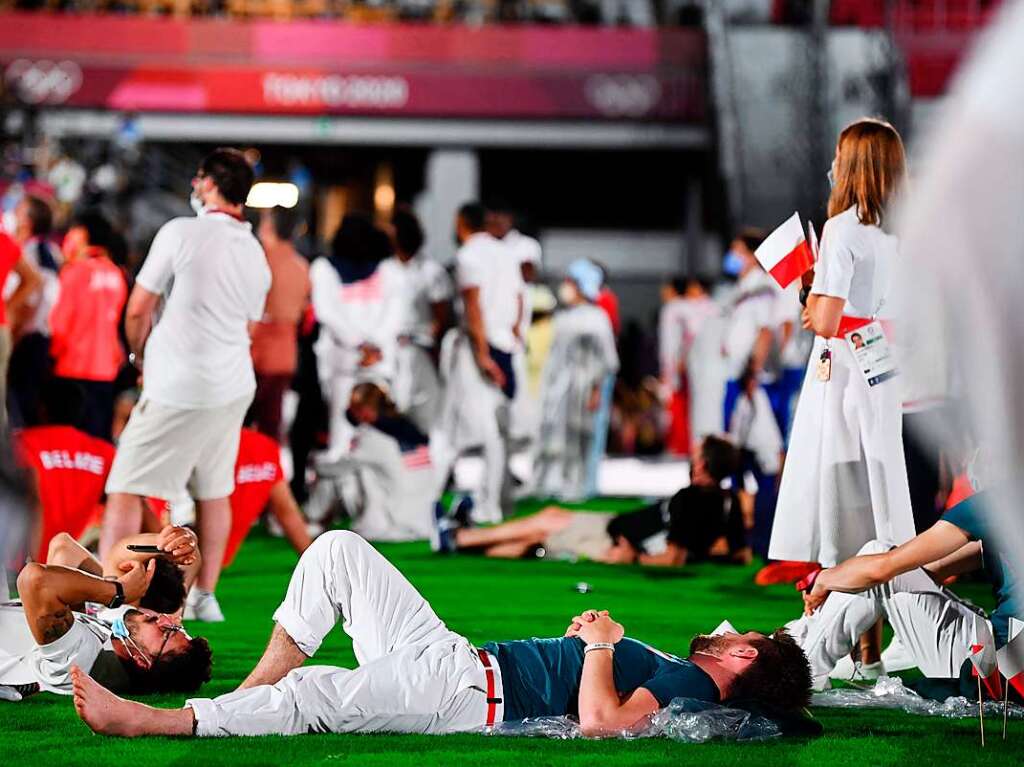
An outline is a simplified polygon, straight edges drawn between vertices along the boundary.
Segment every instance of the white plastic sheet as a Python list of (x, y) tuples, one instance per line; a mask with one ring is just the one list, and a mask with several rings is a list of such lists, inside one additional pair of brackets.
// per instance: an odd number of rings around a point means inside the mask
[[(880, 678), (873, 687), (836, 689), (816, 694), (812, 697), (812, 706), (840, 708), (876, 708), (901, 710), (912, 714), (950, 718), (969, 718), (978, 716), (978, 702), (959, 696), (940, 701), (924, 698), (904, 685), (902, 679), (896, 677)], [(1003, 702), (985, 701), (984, 706), (984, 715), (1002, 717)], [(1008, 717), (1015, 719), (1024, 719), (1024, 707), (1011, 703), (1008, 707)]]
[[(627, 739), (661, 737), (688, 743), (702, 743), (714, 740), (743, 742), (762, 741), (782, 736), (781, 730), (772, 720), (746, 711), (684, 698), (677, 698), (654, 715), (648, 727), (639, 732), (625, 731), (607, 736)], [(486, 735), (533, 737), (567, 740), (585, 737), (577, 721), (565, 716), (528, 719), (518, 722), (504, 722), (484, 730)]]

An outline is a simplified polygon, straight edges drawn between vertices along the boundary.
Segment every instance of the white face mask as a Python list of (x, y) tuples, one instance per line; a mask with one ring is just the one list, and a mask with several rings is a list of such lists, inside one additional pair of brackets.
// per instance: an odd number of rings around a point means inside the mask
[(563, 282), (559, 287), (558, 292), (558, 298), (561, 303), (567, 305), (575, 303), (578, 296), (578, 291), (573, 285), (567, 282)]
[(193, 190), (190, 195), (190, 205), (197, 215), (201, 214), (205, 210), (205, 205), (193, 188)]

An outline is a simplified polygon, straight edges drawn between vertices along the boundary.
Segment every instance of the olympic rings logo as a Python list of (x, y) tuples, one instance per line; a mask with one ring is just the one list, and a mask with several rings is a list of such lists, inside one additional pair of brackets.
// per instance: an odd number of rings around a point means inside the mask
[(18, 59), (9, 64), (4, 73), (4, 83), (24, 102), (30, 104), (60, 104), (65, 102), (82, 86), (82, 72), (77, 63), (68, 60), (57, 62), (46, 60), (33, 61), (26, 59)]
[(584, 88), (588, 101), (603, 114), (613, 117), (641, 117), (650, 113), (658, 103), (661, 97), (661, 86), (656, 77), (649, 75), (595, 75), (586, 80)]

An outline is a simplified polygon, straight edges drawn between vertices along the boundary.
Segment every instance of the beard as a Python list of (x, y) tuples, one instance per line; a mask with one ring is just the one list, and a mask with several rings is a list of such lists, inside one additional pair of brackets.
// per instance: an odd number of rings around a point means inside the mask
[(691, 641), (689, 650), (691, 655), (695, 653), (701, 653), (718, 657), (728, 644), (728, 639), (723, 636), (713, 636), (701, 634), (695, 636)]

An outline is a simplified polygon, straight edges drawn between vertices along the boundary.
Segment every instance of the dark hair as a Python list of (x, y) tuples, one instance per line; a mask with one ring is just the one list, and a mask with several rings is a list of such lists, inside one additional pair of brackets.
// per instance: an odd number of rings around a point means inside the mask
[(419, 220), (413, 212), (405, 208), (397, 209), (392, 218), (392, 224), (394, 228), (396, 245), (400, 251), (411, 256), (416, 254), (422, 248), (424, 241), (424, 233)]
[(275, 234), (280, 240), (289, 241), (294, 237), (300, 223), (298, 209), (297, 207), (290, 208), (286, 208), (282, 206), (275, 206), (264, 211), (263, 215), (269, 218)]
[(345, 215), (332, 241), (332, 258), (340, 261), (352, 263), (375, 263), (388, 256), (390, 248), (385, 235), (375, 227), (369, 217), (362, 213), (351, 213)]
[(679, 295), (684, 295), (690, 280), (682, 275), (675, 275), (666, 280), (666, 284), (671, 287), (674, 292)]
[(467, 202), (460, 207), (458, 211), (458, 215), (466, 227), (476, 232), (482, 231), (485, 227), (486, 221), (486, 209), (478, 202)]
[(148, 669), (142, 669), (130, 661), (124, 661), (123, 665), (130, 679), (131, 691), (136, 694), (159, 693), (191, 693), (196, 691), (211, 678), (212, 652), (206, 638), (198, 637), (190, 640), (188, 647), (183, 651), (175, 653), (166, 653)]
[(146, 593), (139, 602), (140, 606), (164, 614), (174, 614), (180, 609), (186, 598), (186, 592), (184, 584), (184, 573), (179, 567), (163, 557), (157, 557), (154, 574)]
[(25, 198), (28, 218), (32, 236), (39, 237), (45, 236), (51, 232), (53, 224), (53, 209), (47, 201), (36, 195), (29, 194)]
[(85, 403), (85, 396), (81, 384), (70, 380), (48, 375), (39, 384), (38, 412), (22, 414), (30, 424), (69, 425), (80, 429)]
[(116, 234), (109, 220), (98, 209), (87, 209), (75, 215), (71, 223), (71, 228), (80, 227), (85, 228), (90, 246), (103, 248), (109, 251), (116, 246)]
[(701, 451), (708, 473), (716, 482), (720, 482), (724, 479), (737, 473), (739, 465), (739, 451), (729, 440), (710, 435), (704, 438), (701, 447)]
[(752, 253), (758, 249), (768, 234), (762, 229), (751, 227), (745, 227), (739, 231), (734, 239), (740, 240)]
[(487, 210), (493, 213), (515, 216), (515, 210), (508, 200), (500, 197), (493, 197), (488, 199), (486, 206)]
[(758, 638), (750, 643), (759, 651), (756, 660), (741, 674), (737, 677), (729, 697), (754, 701), (769, 710), (788, 712), (796, 711), (808, 705), (810, 701), (812, 682), (810, 665), (802, 649), (783, 628), (779, 628), (770, 635)]
[(218, 148), (206, 156), (202, 161), (199, 168), (200, 173), (213, 179), (219, 192), (227, 202), (237, 205), (244, 204), (254, 181), (254, 171), (242, 152), (231, 148)]

